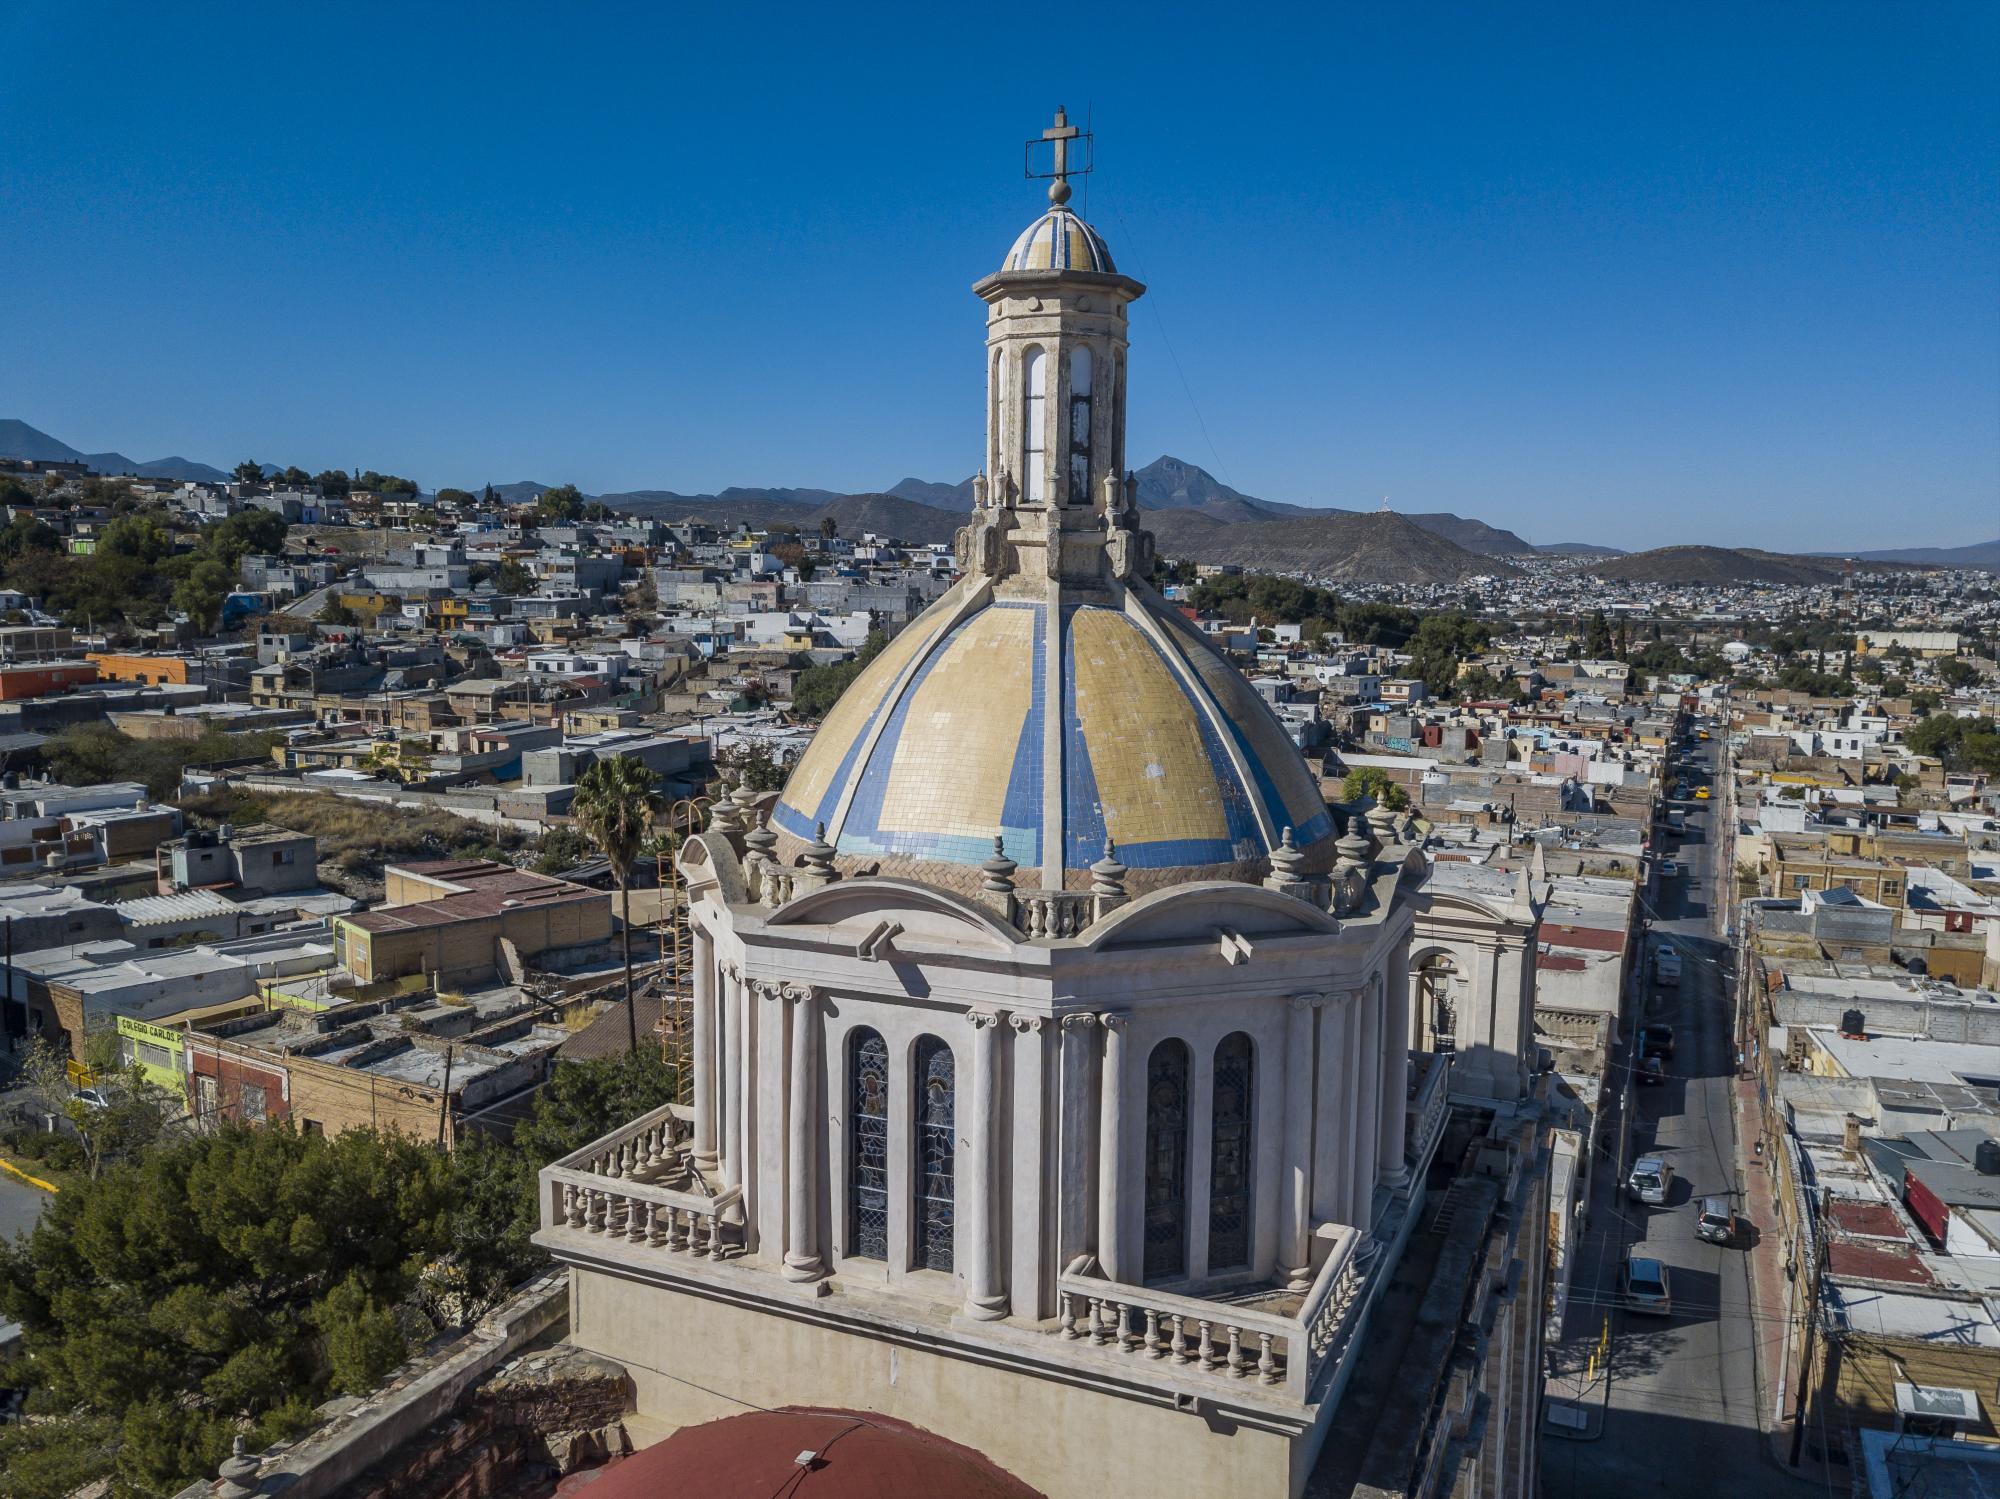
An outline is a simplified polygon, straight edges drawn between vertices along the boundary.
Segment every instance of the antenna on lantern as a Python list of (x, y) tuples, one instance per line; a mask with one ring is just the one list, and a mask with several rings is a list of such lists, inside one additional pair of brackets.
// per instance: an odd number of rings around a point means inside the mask
[[(1069, 122), (1065, 109), (1059, 106), (1051, 127), (1042, 131), (1040, 137), (1027, 142), (1025, 149), (1025, 176), (1034, 180), (1052, 179), (1047, 193), (1052, 204), (1059, 206), (1067, 202), (1071, 195), (1068, 179), (1072, 176), (1088, 175), (1094, 167), (1093, 133), (1078, 128)], [(1052, 153), (1050, 170), (1038, 170), (1036, 152), (1042, 146), (1050, 146)]]

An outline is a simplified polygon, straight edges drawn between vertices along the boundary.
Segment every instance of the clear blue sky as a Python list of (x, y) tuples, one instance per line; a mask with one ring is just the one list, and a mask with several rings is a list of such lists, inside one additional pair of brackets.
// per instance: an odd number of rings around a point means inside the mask
[(1060, 101), (1098, 130), (1088, 207), (1122, 265), (1153, 288), (1134, 319), (1131, 461), (1171, 452), (1273, 500), (1474, 514), (1540, 542), (1580, 538), (1636, 546), (1704, 539), (1798, 549), (1968, 542), (2000, 534), (2000, 5), (1343, 5), (1335, 8), (1071, 7), (1060, 13), (810, 6), (83, 5), (17, 0), (0, 8), (0, 408), (86, 450), (385, 469), (433, 486), (531, 478), (604, 490), (775, 484), (874, 489), (907, 475), (956, 481), (980, 460), (983, 310), (969, 292), (1039, 206), (1020, 149)]

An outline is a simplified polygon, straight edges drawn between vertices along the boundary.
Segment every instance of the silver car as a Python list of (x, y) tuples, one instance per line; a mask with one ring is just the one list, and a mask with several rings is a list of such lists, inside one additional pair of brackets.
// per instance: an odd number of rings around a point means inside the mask
[(1628, 1311), (1647, 1315), (1672, 1316), (1672, 1302), (1669, 1269), (1660, 1261), (1634, 1251), (1625, 1261), (1622, 1276), (1624, 1300)]
[(1628, 1176), (1626, 1187), (1628, 1199), (1648, 1205), (1664, 1206), (1667, 1202), (1674, 1178), (1673, 1167), (1660, 1157), (1647, 1156), (1635, 1162)]
[(1698, 1204), (1695, 1232), (1697, 1237), (1705, 1241), (1721, 1245), (1729, 1244), (1734, 1236), (1736, 1227), (1733, 1211), (1726, 1199), (1719, 1197), (1704, 1197)]

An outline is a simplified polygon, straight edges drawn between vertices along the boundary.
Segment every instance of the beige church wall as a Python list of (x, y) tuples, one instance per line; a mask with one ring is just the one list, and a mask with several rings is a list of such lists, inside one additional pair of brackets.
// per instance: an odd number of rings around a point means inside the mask
[(1041, 1377), (1019, 1365), (987, 1366), (758, 1310), (630, 1282), (575, 1266), (571, 1343), (622, 1363), (633, 1377), (638, 1413), (675, 1429), (740, 1413), (746, 1407), (821, 1406), (887, 1414), (976, 1449), (1051, 1499), (1098, 1499), (1134, 1491), (1136, 1474), (1150, 1491), (1186, 1495), (1290, 1495), (1306, 1470), (1293, 1453), (1307, 1444), (1284, 1435), (1172, 1410)]

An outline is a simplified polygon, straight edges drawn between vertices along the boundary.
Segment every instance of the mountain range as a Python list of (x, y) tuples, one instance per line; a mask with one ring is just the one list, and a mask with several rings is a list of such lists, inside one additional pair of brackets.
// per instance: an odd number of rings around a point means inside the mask
[(230, 475), (209, 465), (177, 456), (139, 462), (116, 452), (84, 453), (17, 419), (0, 419), (0, 456), (47, 462), (82, 462), (100, 474), (179, 480), (199, 480), (209, 482), (228, 482)]
[[(1782, 554), (1752, 549), (1736, 549), (1697, 545), (1683, 545), (1632, 553), (1596, 562), (1588, 570), (1597, 576), (1614, 580), (1690, 586), (1750, 583), (1808, 586), (1838, 585), (1849, 566), (1845, 558)], [(1885, 562), (1886, 567), (1914, 565)]]
[[(1268, 500), (1244, 493), (1187, 461), (1165, 455), (1135, 472), (1139, 504), (1154, 517), (1149, 523), (1166, 554), (1269, 568), (1298, 569), (1317, 558), (1324, 576), (1354, 579), (1438, 581), (1513, 570), (1496, 559), (1544, 554), (1590, 559), (1599, 575), (1684, 582), (1731, 573), (1739, 581), (1785, 581), (1766, 572), (1840, 572), (1819, 559), (1724, 548), (1676, 547), (1635, 554), (1583, 541), (1535, 546), (1513, 531), (1452, 513), (1365, 512)], [(809, 532), (831, 517), (844, 536), (874, 531), (920, 544), (949, 540), (972, 503), (973, 478), (953, 484), (906, 477), (882, 491), (855, 493), (812, 488), (731, 487), (711, 495), (647, 489), (595, 496), (615, 509), (668, 519), (698, 518), (721, 524), (792, 525)], [(224, 470), (179, 456), (137, 462), (118, 452), (84, 453), (18, 419), (0, 419), (0, 457), (85, 463), (100, 473), (226, 483)], [(2000, 540), (1963, 547), (1894, 549), (1850, 554), (1857, 560), (2000, 570)], [(493, 486), (508, 503), (530, 502), (549, 487), (534, 480)], [(1410, 557), (1407, 573), (1392, 572), (1399, 537)], [(1641, 559), (1623, 573), (1609, 567), (1628, 555)]]

